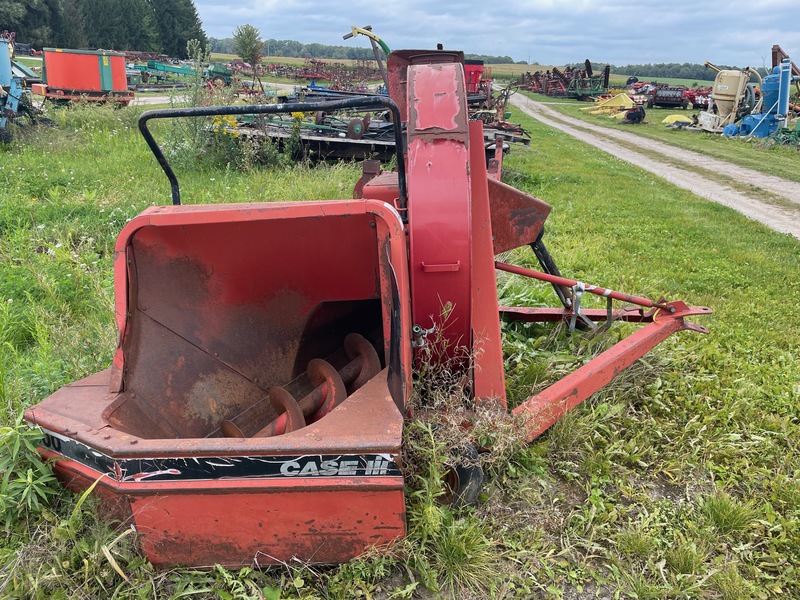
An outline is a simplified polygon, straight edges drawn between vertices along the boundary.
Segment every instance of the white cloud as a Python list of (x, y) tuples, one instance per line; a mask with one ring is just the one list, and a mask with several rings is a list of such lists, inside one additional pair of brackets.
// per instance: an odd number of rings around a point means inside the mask
[(470, 53), (499, 55), (557, 65), (589, 59), (618, 65), (651, 62), (701, 63), (705, 60), (723, 64), (761, 66), (764, 56), (768, 62), (772, 45), (776, 43), (800, 58), (800, 34), (797, 27), (796, 0), (761, 0), (757, 6), (748, 0), (638, 0), (514, 0), (502, 3), (471, 0), (457, 3), (414, 0), (380, 2), (357, 0), (337, 5), (316, 0), (250, 0), (243, 2), (223, 2), (219, 0), (194, 0), (208, 36), (220, 38), (230, 37), (237, 26), (248, 23), (258, 27), (263, 38), (285, 39), (334, 45), (366, 44), (365, 39), (341, 40), (353, 25), (371, 25), (391, 48), (433, 48), (438, 43)]

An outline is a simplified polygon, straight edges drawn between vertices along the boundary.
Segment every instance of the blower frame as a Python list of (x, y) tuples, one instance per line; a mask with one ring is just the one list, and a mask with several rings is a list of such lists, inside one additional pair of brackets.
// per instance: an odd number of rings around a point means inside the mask
[[(406, 534), (401, 435), (411, 387), (415, 352), (433, 331), (446, 342), (443, 360), (456, 360), (462, 347), (474, 358), (462, 365), (475, 401), (507, 406), (499, 316), (523, 321), (581, 323), (622, 320), (646, 325), (514, 410), (524, 422), (528, 442), (671, 334), (681, 330), (707, 331), (684, 318), (712, 313), (709, 308), (636, 297), (561, 277), (554, 267), (543, 273), (494, 261), (497, 254), (526, 245), (538, 248), (550, 205), (487, 175), (481, 122), (468, 122), (462, 52), (405, 50), (388, 56), (391, 98), (360, 98), (330, 102), (159, 110), (142, 113), (139, 127), (172, 186), (173, 206), (149, 208), (122, 228), (115, 249), (115, 296), (119, 343), (110, 369), (68, 385), (26, 412), (25, 418), (45, 431), (41, 452), (70, 490), (93, 488), (110, 517), (135, 526), (144, 555), (157, 566), (261, 565), (298, 559), (312, 563), (340, 563)], [(395, 124), (406, 123), (405, 134), (396, 126), (397, 172), (365, 170), (352, 200), (181, 206), (178, 181), (147, 127), (150, 119), (343, 109), (376, 110), (391, 109)], [(552, 283), (566, 306), (552, 309), (498, 306), (495, 269)], [(581, 308), (585, 292), (607, 297), (607, 310)], [(638, 305), (615, 311), (612, 299)]]

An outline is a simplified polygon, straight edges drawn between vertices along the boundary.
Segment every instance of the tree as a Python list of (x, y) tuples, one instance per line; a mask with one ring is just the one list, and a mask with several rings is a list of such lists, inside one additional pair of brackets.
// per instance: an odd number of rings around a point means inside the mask
[(127, 34), (127, 44), (126, 49), (144, 51), (150, 51), (159, 50), (160, 42), (154, 21), (154, 13), (147, 0), (123, 0), (123, 4), (120, 8), (121, 15), (128, 27)]
[(80, 48), (84, 47), (120, 50), (134, 50), (149, 51), (158, 50), (161, 44), (154, 22), (154, 12), (148, 0), (62, 0), (64, 8), (62, 18), (63, 25), (59, 34), (60, 43), (65, 47)]
[(218, 53), (230, 54), (234, 53), (233, 48), (233, 42), (232, 38), (219, 39), (211, 37), (209, 40), (210, 51)]
[(36, 47), (55, 46), (70, 48), (97, 48), (121, 50), (160, 50), (175, 57), (185, 57), (186, 43), (189, 39), (198, 39), (205, 45), (207, 41), (193, 0), (0, 0), (0, 31), (7, 29), (16, 32), (18, 41), (32, 44)]
[(119, 9), (121, 0), (80, 0), (81, 9), (85, 18), (84, 27), (87, 43), (90, 48), (99, 48), (109, 50), (127, 49), (127, 28)]
[(78, 0), (63, 0), (62, 27), (55, 41), (57, 46), (64, 48), (72, 48), (79, 49), (88, 47), (88, 40), (86, 34), (86, 18)]
[(15, 0), (0, 0), (0, 27), (0, 31), (7, 30), (17, 32), (22, 23), (27, 11), (26, 3)]
[(37, 47), (46, 46), (52, 44), (54, 26), (58, 24), (53, 21), (59, 21), (61, 6), (59, 0), (0, 0), (0, 31), (8, 29), (16, 32), (16, 39), (20, 42), (28, 43)]
[(250, 24), (246, 24), (237, 27), (234, 33), (233, 40), (233, 51), (240, 56), (242, 60), (254, 66), (258, 64), (262, 56), (264, 44), (260, 37), (260, 33), (257, 28)]
[(155, 26), (159, 36), (159, 40), (162, 52), (172, 57), (179, 58), (187, 58), (186, 52), (187, 42), (192, 39), (199, 40), (205, 48), (208, 44), (208, 39), (204, 31), (193, 1), (189, 0), (148, 0), (153, 11)]

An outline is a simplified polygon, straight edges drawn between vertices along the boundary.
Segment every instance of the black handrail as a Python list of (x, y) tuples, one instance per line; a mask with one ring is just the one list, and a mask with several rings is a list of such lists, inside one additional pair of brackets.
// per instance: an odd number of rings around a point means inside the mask
[(272, 114), (282, 113), (328, 111), (346, 109), (372, 109), (385, 108), (391, 110), (393, 116), (395, 144), (397, 163), (399, 194), (399, 208), (406, 208), (407, 194), (403, 138), (399, 108), (389, 97), (373, 96), (322, 102), (302, 103), (285, 103), (262, 105), (225, 106), (177, 108), (149, 110), (141, 114), (138, 123), (139, 129), (168, 179), (170, 181), (173, 205), (180, 205), (180, 191), (177, 178), (158, 144), (156, 142), (147, 126), (148, 120), (178, 117), (196, 117), (226, 115)]

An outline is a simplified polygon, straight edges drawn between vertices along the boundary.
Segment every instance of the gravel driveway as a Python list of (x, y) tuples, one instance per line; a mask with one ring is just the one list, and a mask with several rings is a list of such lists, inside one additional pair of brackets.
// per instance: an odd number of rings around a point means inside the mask
[[(521, 95), (514, 95), (511, 100), (512, 104), (527, 114), (543, 123), (663, 178), (670, 182), (699, 196), (732, 208), (752, 219), (762, 223), (777, 231), (790, 234), (800, 239), (800, 184), (770, 175), (634, 134), (591, 124), (559, 113), (543, 103), (534, 101)], [(759, 188), (778, 197), (778, 202), (771, 203), (754, 194), (750, 195), (697, 172), (681, 168), (680, 163), (686, 164), (720, 174), (744, 185)], [(665, 156), (665, 162), (659, 161), (655, 154)], [(640, 148), (648, 153), (633, 150), (629, 146)]]

